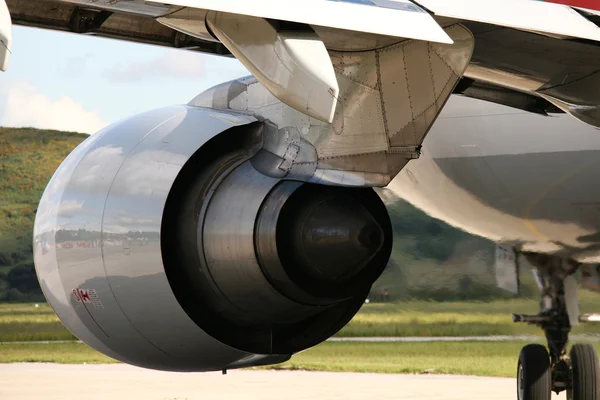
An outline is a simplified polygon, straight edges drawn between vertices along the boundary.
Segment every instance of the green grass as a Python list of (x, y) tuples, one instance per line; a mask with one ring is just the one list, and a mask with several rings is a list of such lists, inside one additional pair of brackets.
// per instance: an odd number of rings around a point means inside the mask
[(411, 301), (392, 303), (365, 304), (359, 313), (337, 336), (469, 336), (530, 334), (538, 332), (538, 328), (512, 323), (511, 312), (528, 313), (535, 313), (536, 306), (535, 301), (527, 300), (503, 300), (486, 303), (462, 302), (445, 303), (418, 301)]
[[(445, 302), (409, 301), (389, 303), (376, 303), (366, 304), (350, 323), (336, 335), (344, 337), (391, 336), (476, 336), (499, 335), (542, 335), (538, 327), (521, 324), (514, 324), (511, 319), (511, 313), (536, 313), (537, 301), (527, 299), (512, 299), (487, 302)], [(69, 340), (74, 339), (73, 335), (65, 328), (48, 305), (41, 302), (38, 308), (29, 304), (0, 304), (0, 341)], [(600, 295), (581, 290), (580, 298), (582, 312), (600, 311)], [(600, 324), (583, 324), (573, 330), (574, 334), (588, 333), (600, 334)]]
[[(366, 304), (350, 323), (336, 335), (345, 337), (360, 336), (469, 336), (541, 334), (540, 329), (535, 326), (512, 323), (511, 313), (534, 314), (538, 312), (537, 300), (527, 299), (508, 299), (486, 302), (448, 302), (402, 301), (391, 303), (376, 303)], [(581, 312), (600, 312), (600, 295), (582, 289), (579, 293)], [(573, 329), (573, 334), (589, 333), (600, 334), (600, 324), (583, 324)]]
[[(294, 356), (292, 360), (269, 368), (361, 372), (462, 374), (488, 376), (513, 376), (517, 356), (524, 342), (450, 342), (404, 343), (327, 342)], [(536, 301), (515, 299), (485, 303), (470, 303), (466, 302), (438, 303), (415, 301), (392, 303), (367, 304), (349, 325), (341, 332), (340, 336), (418, 336), (507, 334), (540, 333), (537, 328), (510, 322), (510, 311), (535, 312)], [(40, 304), (37, 308), (32, 304), (0, 304), (0, 341), (9, 343), (0, 344), (0, 362), (106, 363), (115, 361), (95, 351), (83, 343), (10, 343), (10, 341), (49, 340), (68, 340), (74, 338), (60, 323), (48, 305)], [(596, 295), (582, 292), (581, 303), (583, 311), (592, 309), (597, 302)], [(577, 329), (573, 333), (598, 332), (598, 325), (589, 324)]]
[[(294, 356), (290, 361), (273, 366), (258, 368), (275, 369), (344, 372), (355, 372), (429, 374), (451, 374), (485, 376), (514, 377), (517, 359), (520, 350), (524, 343), (520, 342), (465, 342), (393, 343), (327, 342)], [(46, 362), (76, 364), (87, 363), (115, 363), (116, 361), (104, 356), (81, 342), (43, 344), (36, 343), (14, 344), (0, 344), (0, 363), (27, 362)], [(600, 353), (600, 345), (596, 345), (596, 349)]]
[(71, 340), (75, 338), (64, 326), (58, 319), (53, 310), (46, 304), (42, 303), (36, 308), (34, 304), (0, 304), (0, 342), (15, 341), (56, 340)]
[(407, 373), (414, 374), (428, 373), (510, 377), (514, 376), (518, 354), (524, 344), (520, 342), (448, 342), (413, 343), (364, 343), (342, 342), (327, 342), (295, 356), (289, 361), (273, 368), (280, 369), (296, 369), (341, 372)]
[(31, 362), (44, 362), (70, 364), (95, 363), (115, 363), (116, 361), (96, 351), (85, 344), (77, 342), (66, 343), (63, 342), (59, 343), (20, 343), (0, 344), (0, 363)]

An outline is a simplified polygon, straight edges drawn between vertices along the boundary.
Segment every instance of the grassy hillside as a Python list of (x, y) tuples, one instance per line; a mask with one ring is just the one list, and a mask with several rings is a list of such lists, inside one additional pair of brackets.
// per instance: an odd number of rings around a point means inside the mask
[[(386, 271), (373, 290), (373, 299), (424, 298), (438, 300), (482, 299), (501, 295), (494, 287), (492, 268), (493, 247), (491, 243), (453, 228), (442, 222), (431, 218), (407, 203), (398, 202), (388, 207), (393, 221), (395, 240), (393, 257)], [(60, 163), (87, 135), (74, 133), (32, 129), (0, 128), (0, 300), (25, 300), (20, 294), (37, 285), (33, 271), (31, 238), (34, 218), (38, 202), (46, 185)]]
[(88, 135), (66, 132), (40, 130), (29, 128), (0, 128), (0, 251), (18, 252), (22, 250), (23, 243), (16, 244), (26, 237), (30, 238), (37, 204), (49, 179), (62, 161)]
[[(20, 265), (30, 270), (32, 265), (32, 249), (31, 242), (33, 223), (38, 202), (47, 183), (56, 169), (62, 161), (87, 135), (68, 132), (64, 132), (26, 128), (0, 128), (0, 274), (6, 275), (14, 266)], [(0, 290), (8, 288), (0, 286)]]

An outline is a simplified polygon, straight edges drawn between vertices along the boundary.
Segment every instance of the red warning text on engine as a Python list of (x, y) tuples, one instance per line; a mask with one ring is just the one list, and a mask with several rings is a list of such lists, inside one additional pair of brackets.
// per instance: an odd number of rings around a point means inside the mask
[(72, 292), (76, 301), (82, 303), (87, 304), (91, 304), (95, 308), (100, 309), (104, 308), (102, 303), (95, 289), (86, 289), (74, 288)]

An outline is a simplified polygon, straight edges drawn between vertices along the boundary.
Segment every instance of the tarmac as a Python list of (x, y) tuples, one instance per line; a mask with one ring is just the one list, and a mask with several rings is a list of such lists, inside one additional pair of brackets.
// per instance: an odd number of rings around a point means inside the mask
[[(292, 371), (246, 370), (231, 370), (226, 376), (219, 373), (177, 373), (148, 370), (122, 364), (96, 365), (70, 365), (35, 363), (0, 364), (0, 400), (53, 400), (74, 399), (97, 400), (103, 399), (126, 400), (136, 399), (151, 400), (226, 400), (230, 399), (257, 400), (426, 400), (434, 399), (455, 400), (516, 399), (516, 379), (438, 375), (408, 375), (357, 373), (340, 373)], [(553, 395), (553, 400), (566, 398), (564, 393), (559, 396)]]

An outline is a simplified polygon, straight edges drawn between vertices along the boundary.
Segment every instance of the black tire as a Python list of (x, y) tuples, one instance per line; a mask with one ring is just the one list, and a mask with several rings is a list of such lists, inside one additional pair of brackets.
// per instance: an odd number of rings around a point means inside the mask
[(522, 348), (519, 358), (517, 373), (517, 395), (519, 400), (550, 400), (552, 387), (550, 361), (548, 352), (544, 346), (537, 344), (531, 344)]
[(570, 394), (572, 400), (596, 400), (600, 399), (600, 365), (598, 357), (593, 346), (589, 344), (574, 344), (570, 352), (571, 368), (571, 376), (572, 378)]

